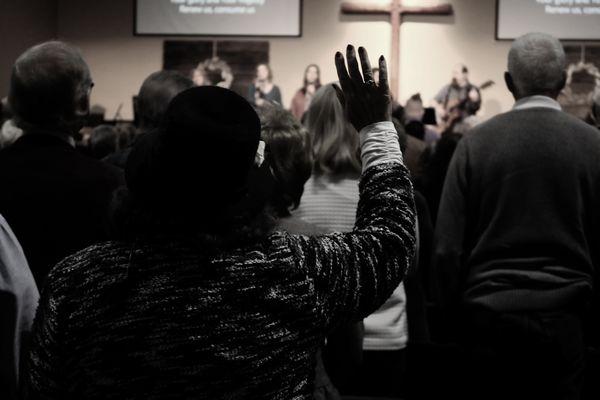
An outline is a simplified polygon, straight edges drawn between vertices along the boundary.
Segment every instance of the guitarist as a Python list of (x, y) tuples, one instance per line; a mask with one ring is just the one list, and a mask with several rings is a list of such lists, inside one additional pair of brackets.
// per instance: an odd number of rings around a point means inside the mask
[(451, 83), (444, 86), (434, 98), (434, 103), (438, 117), (441, 120), (437, 122), (447, 121), (450, 115), (459, 112), (462, 119), (475, 114), (479, 109), (481, 105), (481, 98), (480, 89), (476, 86), (470, 83), (468, 77), (468, 68), (463, 64), (457, 64), (453, 69)]

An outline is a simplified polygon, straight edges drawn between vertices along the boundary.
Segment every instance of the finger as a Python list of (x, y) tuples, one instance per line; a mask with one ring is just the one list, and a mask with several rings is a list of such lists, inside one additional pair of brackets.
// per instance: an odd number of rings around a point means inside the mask
[(379, 87), (385, 91), (385, 92), (389, 92), (388, 73), (387, 64), (385, 59), (382, 55), (379, 59)]
[(360, 71), (358, 61), (356, 57), (356, 53), (354, 48), (352, 45), (348, 45), (347, 50), (347, 57), (346, 55), (350, 76), (353, 82), (357, 84), (363, 84), (363, 78)]
[(339, 101), (343, 108), (345, 108), (345, 97), (343, 92), (341, 88), (336, 84), (332, 84), (333, 87), (335, 91), (337, 97)]
[(335, 63), (339, 81), (342, 88), (345, 92), (351, 91), (351, 81), (347, 71), (343, 55), (338, 51), (335, 56)]
[(365, 48), (360, 46), (358, 50), (361, 63), (362, 73), (364, 77), (365, 82), (372, 81), (374, 81), (373, 75), (368, 54)]

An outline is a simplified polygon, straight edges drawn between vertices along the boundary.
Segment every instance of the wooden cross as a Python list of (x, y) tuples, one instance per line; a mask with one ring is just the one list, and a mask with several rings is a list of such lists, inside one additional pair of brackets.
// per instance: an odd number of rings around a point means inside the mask
[(427, 7), (421, 6), (403, 6), (403, 0), (385, 0), (383, 1), (373, 0), (369, 2), (343, 2), (341, 6), (342, 13), (347, 14), (357, 14), (364, 15), (368, 14), (375, 15), (390, 15), (392, 30), (392, 41), (390, 73), (391, 92), (397, 100), (398, 98), (399, 67), (400, 57), (400, 26), (402, 22), (402, 16), (407, 15), (453, 15), (453, 10), (452, 5), (448, 4)]

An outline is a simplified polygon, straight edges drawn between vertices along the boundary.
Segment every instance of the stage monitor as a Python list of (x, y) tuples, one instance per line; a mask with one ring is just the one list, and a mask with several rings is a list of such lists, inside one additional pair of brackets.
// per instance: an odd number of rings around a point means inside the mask
[(497, 0), (497, 10), (496, 35), (497, 39), (513, 39), (529, 32), (542, 32), (550, 34), (562, 40), (572, 40), (583, 41), (600, 40), (600, 0)]
[(134, 31), (135, 35), (218, 36), (272, 36), (295, 37), (301, 36), (302, 0), (135, 0), (135, 27)]

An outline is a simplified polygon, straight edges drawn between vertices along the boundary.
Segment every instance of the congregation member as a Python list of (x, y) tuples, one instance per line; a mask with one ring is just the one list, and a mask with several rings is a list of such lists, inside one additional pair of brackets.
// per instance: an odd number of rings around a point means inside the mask
[(27, 387), (30, 398), (61, 399), (67, 398), (106, 399), (114, 398), (309, 399), (313, 396), (315, 354), (328, 331), (343, 322), (360, 320), (379, 307), (398, 286), (413, 257), (415, 242), (415, 217), (411, 186), (391, 120), (385, 59), (380, 57), (381, 85), (373, 85), (367, 52), (359, 48), (362, 76), (353, 46), (347, 47), (348, 72), (343, 55), (337, 52), (335, 59), (348, 113), (359, 137), (362, 161), (359, 207), (353, 232), (313, 236), (274, 232), (264, 207), (250, 207), (246, 189), (249, 171), (255, 169), (261, 129), (259, 118), (249, 103), (235, 93), (219, 87), (194, 87), (181, 92), (170, 102), (162, 129), (141, 137), (128, 159), (125, 174), (130, 195), (129, 238), (95, 245), (64, 259), (49, 273), (32, 332), (33, 344), (28, 358)]
[[(359, 190), (358, 186), (361, 169), (358, 138), (355, 129), (344, 117), (344, 110), (338, 99), (335, 88), (332, 84), (326, 84), (316, 93), (306, 118), (306, 125), (312, 140), (314, 160), (313, 176), (306, 183), (302, 200), (295, 214), (300, 218), (327, 230), (339, 232), (351, 232), (354, 226), (359, 199)], [(405, 368), (405, 359), (403, 350), (406, 346), (408, 339), (405, 290), (401, 283), (394, 291), (383, 306), (364, 320), (363, 362), (357, 375), (347, 388), (340, 388), (343, 393), (358, 395), (399, 395), (402, 388), (400, 379)]]
[(119, 144), (120, 133), (116, 127), (111, 125), (100, 125), (93, 128), (88, 141), (89, 151), (92, 157), (100, 160), (107, 156), (116, 152), (119, 148)]
[(318, 65), (314, 64), (309, 64), (304, 73), (303, 86), (296, 93), (292, 99), (291, 106), (290, 108), (293, 115), (301, 122), (304, 115), (310, 106), (313, 97), (317, 90), (321, 87), (320, 72)]
[[(138, 120), (138, 130), (137, 135), (142, 135), (158, 128), (161, 123), (169, 103), (176, 95), (184, 90), (194, 86), (194, 82), (176, 71), (162, 70), (150, 74), (143, 82), (139, 90), (135, 103), (135, 109)], [(131, 146), (104, 157), (104, 161), (117, 167), (124, 169), (129, 155), (131, 151)]]
[(254, 106), (260, 108), (270, 103), (278, 105), (282, 105), (282, 96), (280, 88), (273, 83), (273, 73), (270, 65), (265, 63), (257, 64), (256, 71), (256, 76), (253, 82), (249, 87), (248, 91), (247, 100)]
[(432, 128), (428, 126), (424, 123), (425, 112), (425, 108), (420, 94), (418, 93), (411, 96), (406, 103), (403, 112), (403, 123), (407, 134), (416, 138), (428, 144), (433, 144), (440, 138), (440, 134)]
[(230, 89), (233, 82), (234, 76), (231, 67), (224, 61), (217, 57), (213, 57), (198, 64), (192, 73), (192, 79), (195, 85), (201, 86), (214, 85)]
[(74, 147), (73, 137), (83, 125), (85, 118), (89, 111), (89, 99), (93, 84), (89, 69), (78, 50), (61, 42), (47, 42), (28, 49), (15, 61), (10, 82), (9, 102), (17, 126), (25, 132), (14, 144), (0, 151), (0, 185), (2, 192), (0, 199), (0, 211), (14, 232), (22, 246), (36, 282), (41, 287), (49, 270), (62, 258), (96, 242), (107, 239), (107, 220), (106, 215), (113, 190), (122, 183), (122, 176), (114, 169), (98, 161), (80, 154)]
[(435, 261), (436, 282), (439, 286), (439, 305), (454, 317), (452, 323), (457, 339), (472, 354), (471, 365), (462, 375), (466, 398), (479, 398), (483, 392), (491, 399), (581, 399), (585, 355), (582, 320), (595, 287), (594, 281), (598, 274), (600, 179), (600, 136), (597, 130), (562, 111), (556, 99), (566, 82), (564, 50), (559, 41), (546, 34), (532, 33), (516, 38), (509, 52), (505, 82), (516, 101), (512, 110), (493, 118), (477, 127), (459, 143), (448, 170), (441, 200), (436, 230)]
[(326, 84), (315, 95), (306, 117), (306, 127), (311, 137), (312, 151), (314, 160), (313, 167), (313, 174), (304, 187), (303, 200), (294, 214), (301, 219), (327, 230), (339, 232), (350, 231), (354, 225), (359, 194), (358, 181), (361, 171), (361, 162), (358, 154), (359, 146), (359, 141), (357, 133), (351, 123), (345, 119), (343, 106), (339, 101), (333, 84)]
[(415, 182), (415, 186), (426, 198), (434, 226), (437, 218), (440, 200), (448, 168), (455, 150), (463, 135), (452, 133), (445, 133), (435, 145), (427, 148), (422, 152), (420, 161), (421, 161), (422, 174), (418, 176)]
[[(268, 191), (270, 206), (276, 219), (274, 230), (281, 230), (294, 234), (315, 235), (328, 233), (327, 230), (306, 222), (290, 213), (300, 205), (305, 183), (312, 174), (313, 161), (311, 141), (308, 132), (290, 112), (278, 107), (270, 107), (261, 114), (261, 138), (265, 144), (265, 162), (261, 169), (266, 168), (272, 178), (271, 183), (259, 173), (253, 175), (259, 177), (250, 182), (251, 187), (260, 187), (262, 191)], [(360, 362), (362, 354), (362, 338), (363, 328), (361, 322), (340, 326), (327, 335), (327, 346), (324, 350), (327, 360), (326, 366), (323, 360), (323, 352), (319, 350), (316, 357), (314, 397), (318, 399), (340, 400), (340, 395), (332, 381), (343, 383), (350, 378)], [(329, 377), (328, 371), (332, 371), (332, 378)]]
[(39, 298), (38, 290), (19, 242), (3, 217), (0, 214), (0, 386), (3, 399), (12, 400), (18, 399), (22, 355), (27, 353), (27, 345)]

